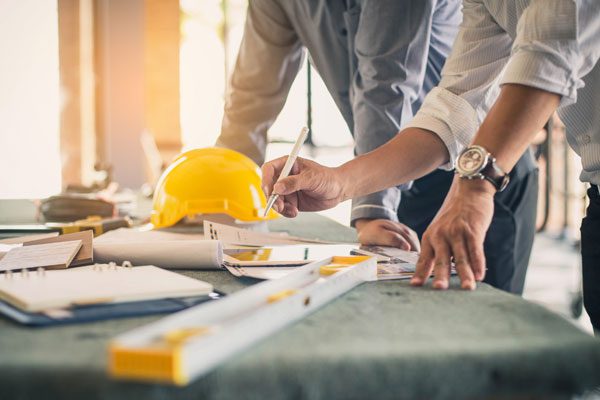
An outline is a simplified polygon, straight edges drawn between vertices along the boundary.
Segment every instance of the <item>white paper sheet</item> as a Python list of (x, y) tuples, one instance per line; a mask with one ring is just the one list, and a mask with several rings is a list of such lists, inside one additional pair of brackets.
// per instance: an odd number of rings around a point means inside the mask
[(411, 278), (415, 271), (415, 265), (406, 263), (382, 263), (378, 265), (377, 280), (405, 280)]
[(253, 246), (270, 246), (281, 245), (304, 244), (310, 243), (315, 244), (334, 244), (337, 242), (331, 242), (315, 239), (310, 239), (293, 236), (288, 235), (284, 233), (267, 233), (248, 230), (204, 220), (204, 234), (206, 239), (219, 240), (223, 243), (230, 244)]
[(225, 268), (232, 274), (237, 277), (248, 277), (256, 279), (267, 280), (278, 279), (285, 276), (293, 271), (299, 267), (249, 267), (235, 266), (225, 265)]
[(94, 259), (98, 262), (108, 262), (113, 261), (119, 263), (129, 261), (136, 265), (143, 265), (150, 264), (169, 269), (219, 269), (223, 261), (223, 249), (221, 243), (215, 240), (204, 240), (202, 235), (195, 234), (191, 235), (157, 231), (140, 231), (133, 229), (122, 228), (99, 236), (94, 242)]
[[(266, 280), (279, 279), (294, 271), (297, 267), (287, 267), (283, 266), (273, 267), (254, 267), (234, 266), (225, 264), (225, 268), (232, 274), (237, 277), (247, 277), (257, 279)], [(412, 264), (402, 263), (400, 264), (378, 264), (377, 280), (406, 280), (411, 278), (416, 267)]]
[(362, 254), (377, 254), (379, 262), (402, 263), (407, 263), (416, 265), (419, 257), (419, 253), (418, 252), (402, 250), (398, 248), (385, 246), (363, 246), (355, 252), (359, 253), (363, 250)]

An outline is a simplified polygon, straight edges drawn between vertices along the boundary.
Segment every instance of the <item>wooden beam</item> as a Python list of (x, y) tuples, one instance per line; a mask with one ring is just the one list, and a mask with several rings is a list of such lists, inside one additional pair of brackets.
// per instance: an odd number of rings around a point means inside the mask
[(92, 27), (93, 21), (92, 0), (58, 0), (59, 58), (61, 98), (60, 123), (60, 142), (63, 186), (87, 184), (91, 184), (93, 167), (95, 159), (94, 98), (93, 44)]
[(63, 186), (81, 183), (81, 135), (80, 128), (81, 124), (80, 111), (80, 87), (79, 32), (79, 0), (58, 0), (59, 52), (61, 106), (60, 115), (60, 146), (62, 165), (62, 174)]
[(97, 80), (96, 99), (96, 128), (98, 132), (98, 160), (103, 169), (111, 170), (111, 179), (125, 187), (138, 189), (145, 181), (144, 167), (145, 163), (140, 141), (141, 136), (145, 129), (144, 92), (144, 0), (95, 0), (95, 59)]
[(164, 161), (168, 162), (175, 155), (180, 152), (182, 146), (180, 122), (179, 63), (180, 33), (180, 11), (179, 0), (145, 0), (144, 5), (145, 28), (144, 41), (145, 48), (144, 57), (145, 118), (147, 128), (154, 138)]

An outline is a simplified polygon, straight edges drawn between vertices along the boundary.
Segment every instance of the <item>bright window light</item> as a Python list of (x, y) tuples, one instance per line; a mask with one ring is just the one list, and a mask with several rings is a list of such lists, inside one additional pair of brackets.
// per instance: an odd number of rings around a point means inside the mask
[(2, 55), (0, 68), (0, 198), (40, 198), (59, 192), (61, 186), (59, 140), (59, 85), (57, 1), (23, 0), (0, 0), (0, 51)]

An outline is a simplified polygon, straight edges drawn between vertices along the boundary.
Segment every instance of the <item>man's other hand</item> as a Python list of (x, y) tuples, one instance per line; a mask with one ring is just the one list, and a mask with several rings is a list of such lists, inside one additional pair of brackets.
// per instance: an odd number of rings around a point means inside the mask
[(389, 220), (383, 219), (359, 219), (354, 222), (358, 233), (358, 239), (362, 245), (372, 245), (396, 247), (408, 251), (420, 252), (420, 244), (417, 234), (410, 228), (403, 224)]
[(437, 289), (446, 289), (449, 284), (450, 268), (453, 259), (463, 289), (475, 289), (477, 281), (483, 280), (485, 273), (485, 259), (483, 245), (485, 236), (493, 217), (495, 188), (488, 182), (484, 180), (466, 180), (455, 177), (452, 187), (442, 207), (424, 234), (422, 242), (422, 249), (411, 284), (417, 286), (424, 285), (433, 270), (434, 277), (433, 287)]

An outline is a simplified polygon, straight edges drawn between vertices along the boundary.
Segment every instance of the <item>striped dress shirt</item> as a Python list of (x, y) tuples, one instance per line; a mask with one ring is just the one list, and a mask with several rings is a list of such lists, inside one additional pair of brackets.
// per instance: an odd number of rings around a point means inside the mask
[(496, 99), (502, 84), (520, 84), (545, 90), (562, 96), (559, 113), (567, 128), (567, 139), (572, 148), (581, 156), (583, 168), (580, 180), (600, 185), (600, 68), (598, 61), (600, 57), (600, 0), (463, 0), (463, 21), (451, 53), (443, 69), (440, 84), (429, 93), (417, 115), (408, 125), (433, 131), (444, 141), (451, 159), (442, 168), (451, 170), (460, 152), (472, 142), (479, 126)]

